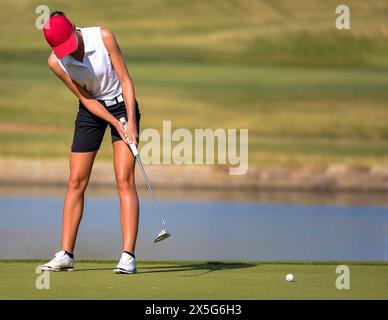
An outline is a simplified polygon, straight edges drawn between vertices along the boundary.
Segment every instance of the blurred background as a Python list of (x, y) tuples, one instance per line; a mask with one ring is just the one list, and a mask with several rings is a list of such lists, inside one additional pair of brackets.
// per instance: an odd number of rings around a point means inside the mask
[[(40, 30), (35, 29), (36, 5), (47, 4), (51, 11), (62, 10), (78, 27), (105, 26), (114, 32), (124, 54), (129, 71), (134, 81), (142, 115), (141, 129), (150, 128), (162, 129), (162, 120), (171, 120), (173, 128), (249, 128), (249, 173), (242, 177), (230, 177), (222, 167), (192, 166), (148, 166), (151, 178), (164, 200), (168, 212), (181, 212), (168, 201), (195, 201), (183, 211), (197, 213), (196, 203), (209, 205), (200, 212), (225, 211), (259, 213), (272, 211), (271, 206), (261, 206), (260, 202), (301, 206), (313, 203), (310, 213), (328, 219), (318, 227), (316, 243), (312, 234), (302, 236), (297, 218), (298, 207), (277, 207), (274, 212), (290, 212), (278, 221), (291, 221), (289, 244), (297, 233), (309, 241), (306, 252), (292, 255), (289, 247), (272, 250), (276, 241), (268, 243), (268, 255), (254, 250), (246, 256), (252, 259), (271, 258), (334, 258), (385, 259), (388, 240), (381, 227), (387, 226), (388, 217), (378, 207), (386, 207), (388, 183), (388, 1), (347, 0), (350, 11), (350, 30), (335, 29), (336, 9), (344, 1), (324, 0), (208, 0), (186, 1), (182, 0), (110, 1), (104, 0), (62, 1), (0, 0), (0, 141), (1, 187), (3, 203), (0, 210), (8, 213), (32, 206), (36, 212), (47, 211), (58, 214), (58, 219), (51, 223), (59, 225), (61, 201), (68, 173), (67, 163), (78, 104), (74, 97), (46, 66), (50, 50)], [(108, 134), (99, 153), (92, 178), (92, 184), (101, 186), (94, 194), (97, 202), (103, 197), (114, 198), (114, 179), (111, 164), (112, 151)], [(336, 241), (319, 250), (313, 250), (328, 233), (340, 242), (343, 236), (353, 251), (334, 251)], [(364, 252), (357, 242), (364, 222), (371, 216), (375, 217), (368, 229), (369, 239)], [(270, 218), (263, 226), (258, 218), (257, 226), (274, 234), (284, 234)], [(19, 202), (20, 198), (30, 200), (46, 195), (59, 198), (54, 209), (51, 202)], [(13, 252), (4, 241), (14, 236), (3, 231), (0, 252), (10, 258)], [(169, 253), (143, 247), (144, 256), (154, 258), (165, 257)], [(202, 258), (201, 254), (193, 253), (177, 241), (177, 252), (187, 252), (189, 258)], [(322, 205), (333, 205), (332, 214), (319, 215)], [(214, 253), (224, 244), (225, 239), (214, 239)], [(298, 218), (312, 222), (302, 230), (310, 229), (315, 219), (307, 220), (308, 210)], [(183, 233), (185, 219), (172, 219)], [(223, 208), (225, 201), (237, 202), (242, 206)], [(240, 227), (246, 231), (252, 219), (236, 219), (245, 224)], [(145, 214), (155, 221), (152, 205)], [(333, 225), (347, 226), (349, 233), (343, 233), (342, 227), (331, 229)], [(264, 241), (253, 236), (248, 241)], [(244, 255), (238, 254), (230, 257), (243, 259)], [(220, 258), (227, 258), (230, 253), (220, 254)], [(19, 220), (12, 215), (16, 228)], [(38, 257), (46, 253), (33, 251)], [(334, 205), (345, 205), (341, 210)], [(140, 175), (137, 182), (142, 186)]]
[[(388, 120), (387, 95), (388, 75), (385, 71), (388, 66), (388, 3), (383, 0), (368, 2), (359, 0), (347, 1), (351, 14), (351, 29), (339, 31), (335, 27), (335, 8), (341, 1), (318, 1), (202, 0), (189, 2), (180, 0), (114, 1), (75, 1), (45, 1), (51, 10), (62, 9), (77, 26), (106, 26), (114, 32), (125, 56), (129, 70), (134, 80), (143, 116), (142, 128), (161, 128), (163, 119), (171, 119), (174, 128), (249, 128), (249, 160), (252, 165), (279, 165), (290, 166), (298, 164), (323, 165), (337, 162), (363, 165), (388, 164)], [(41, 32), (34, 27), (36, 17), (35, 8), (42, 2), (26, 0), (1, 0), (0, 27), (2, 38), (0, 45), (0, 101), (1, 155), (5, 157), (48, 158), (67, 158), (77, 105), (74, 98), (63, 85), (47, 68), (47, 58), (50, 51)], [(107, 138), (107, 143), (100, 153), (100, 159), (110, 159), (111, 149)]]

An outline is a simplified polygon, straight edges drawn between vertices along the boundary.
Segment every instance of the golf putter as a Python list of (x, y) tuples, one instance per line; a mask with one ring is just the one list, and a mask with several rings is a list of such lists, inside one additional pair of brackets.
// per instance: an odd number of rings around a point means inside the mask
[[(151, 194), (163, 224), (163, 229), (162, 229), (154, 240), (155, 243), (164, 240), (172, 235), (168, 232), (168, 230), (167, 225), (164, 218), (160, 207), (152, 188), (147, 175), (141, 161), (136, 145), (132, 143), (130, 143), (128, 138), (126, 135), (126, 141), (130, 147), (131, 150), (138, 163), (149, 190)], [(124, 127), (125, 133), (127, 124), (125, 117), (121, 117), (119, 121), (121, 122)]]

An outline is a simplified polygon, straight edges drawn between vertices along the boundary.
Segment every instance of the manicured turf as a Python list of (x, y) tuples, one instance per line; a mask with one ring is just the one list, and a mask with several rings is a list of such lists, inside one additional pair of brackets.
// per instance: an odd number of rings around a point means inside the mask
[[(167, 3), (158, 0), (140, 1), (97, 1), (87, 0), (80, 2), (50, 1), (50, 9), (62, 9), (80, 26), (105, 25), (114, 31), (125, 55), (129, 70), (134, 79), (142, 114), (141, 128), (161, 128), (163, 120), (171, 120), (173, 128), (249, 128), (249, 159), (252, 165), (323, 165), (331, 163), (364, 164), (388, 164), (388, 108), (386, 108), (388, 79), (387, 67), (388, 31), (384, 31), (388, 13), (386, 0), (377, 0), (372, 2), (348, 1), (351, 11), (351, 31), (339, 31), (334, 28), (336, 0), (303, 2), (302, 0), (246, 1), (218, 0), (184, 1), (172, 0)], [(17, 0), (7, 5), (7, 10), (0, 11), (0, 31), (4, 31), (0, 49), (0, 156), (25, 157), (67, 157), (71, 140), (77, 102), (60, 81), (51, 74), (46, 65), (46, 60), (49, 50), (40, 31), (32, 26), (36, 3), (26, 0)], [(110, 139), (106, 139), (99, 158), (108, 159), (111, 155)]]
[[(141, 261), (138, 266), (139, 273), (135, 275), (115, 275), (111, 272), (116, 262), (111, 261), (85, 261), (77, 263), (77, 269), (72, 272), (50, 273), (50, 290), (38, 290), (35, 286), (36, 278), (40, 275), (35, 273), (36, 268), (43, 261), (0, 261), (0, 299), (388, 299), (388, 263), (322, 262), (284, 262), (280, 263), (232, 262), (192, 262), (188, 261), (152, 262)], [(335, 288), (336, 268), (338, 264), (347, 264), (350, 269), (350, 290), (339, 290)], [(296, 282), (286, 282), (285, 277), (286, 273), (294, 273)]]

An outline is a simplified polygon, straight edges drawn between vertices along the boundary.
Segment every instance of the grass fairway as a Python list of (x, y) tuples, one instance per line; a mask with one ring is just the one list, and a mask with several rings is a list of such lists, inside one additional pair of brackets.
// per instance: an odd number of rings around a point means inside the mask
[[(121, 45), (130, 72), (134, 80), (142, 114), (141, 128), (162, 128), (162, 120), (171, 120), (173, 128), (249, 128), (249, 159), (251, 164), (266, 166), (289, 166), (305, 164), (319, 166), (334, 163), (362, 165), (388, 164), (388, 109), (385, 104), (388, 99), (388, 57), (387, 26), (388, 10), (386, 0), (377, 0), (368, 3), (356, 0), (346, 2), (351, 10), (351, 31), (339, 31), (334, 28), (336, 0), (319, 1), (283, 0), (264, 1), (202, 0), (192, 2), (176, 0), (95, 1), (87, 0), (80, 2), (49, 1), (50, 10), (61, 9), (80, 26), (102, 25), (111, 28)], [(15, 0), (7, 5), (7, 10), (0, 11), (0, 27), (3, 37), (0, 47), (0, 154), (4, 157), (49, 158), (67, 157), (71, 143), (77, 102), (60, 81), (51, 74), (46, 65), (49, 50), (40, 31), (33, 26), (36, 2), (25, 0)], [(107, 138), (100, 154), (100, 159), (110, 159), (112, 150)]]
[[(112, 261), (85, 261), (77, 263), (77, 269), (73, 272), (50, 273), (50, 290), (36, 290), (35, 281), (39, 275), (34, 273), (36, 268), (43, 261), (0, 261), (0, 299), (388, 299), (388, 263), (344, 263), (350, 267), (350, 290), (337, 290), (335, 286), (336, 274), (336, 266), (343, 263), (329, 262), (286, 262), (278, 263), (222, 262), (191, 262), (187, 261), (151, 262), (141, 261), (138, 265), (139, 274), (133, 275), (113, 275), (112, 270), (116, 263)], [(294, 273), (296, 282), (285, 282), (285, 273)]]

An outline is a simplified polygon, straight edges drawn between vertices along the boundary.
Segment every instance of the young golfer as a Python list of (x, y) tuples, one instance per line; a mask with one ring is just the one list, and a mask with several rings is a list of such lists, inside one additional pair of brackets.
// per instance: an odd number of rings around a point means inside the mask
[[(95, 157), (103, 139), (104, 133), (109, 124), (111, 131), (111, 136), (113, 147), (114, 168), (120, 202), (120, 217), (123, 241), (123, 249), (120, 261), (114, 271), (116, 273), (136, 273), (135, 248), (138, 229), (139, 206), (134, 174), (135, 160), (125, 140), (127, 136), (129, 141), (137, 144), (139, 129), (140, 114), (134, 91), (134, 87), (118, 44), (112, 32), (105, 28), (99, 27), (78, 28), (61, 12), (57, 11), (52, 13), (43, 30), (45, 38), (53, 51), (48, 58), (48, 66), (64, 83), (79, 100), (79, 110), (76, 118), (73, 142), (71, 147), (70, 162), (70, 175), (64, 202), (62, 228), (62, 240), (61, 249), (52, 260), (45, 264), (41, 269), (53, 271), (72, 270), (74, 266), (74, 258), (73, 253), (78, 229), (83, 212), (84, 200), (84, 193), (88, 183)], [(124, 116), (128, 123), (126, 133), (119, 119)]]

